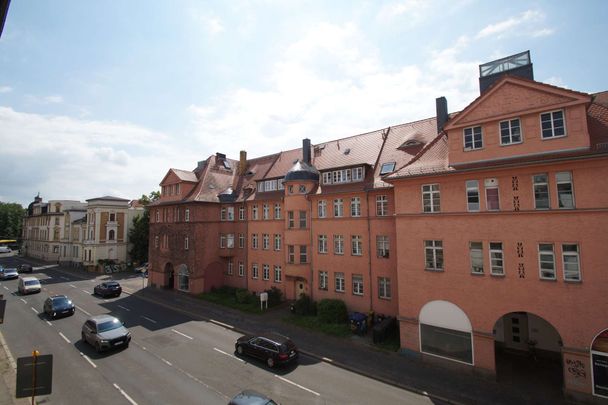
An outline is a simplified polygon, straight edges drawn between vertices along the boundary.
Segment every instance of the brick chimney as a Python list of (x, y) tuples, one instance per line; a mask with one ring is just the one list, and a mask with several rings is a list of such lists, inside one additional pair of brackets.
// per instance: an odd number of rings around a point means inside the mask
[(303, 140), (303, 149), (302, 153), (303, 161), (304, 163), (311, 164), (311, 144), (310, 139), (306, 138), (304, 139)]
[(238, 170), (239, 175), (243, 175), (246, 173), (247, 169), (247, 152), (243, 150), (240, 151), (239, 168), (239, 172)]
[(436, 111), (437, 131), (439, 134), (442, 130), (449, 117), (447, 103), (447, 99), (444, 97), (440, 97), (436, 99)]

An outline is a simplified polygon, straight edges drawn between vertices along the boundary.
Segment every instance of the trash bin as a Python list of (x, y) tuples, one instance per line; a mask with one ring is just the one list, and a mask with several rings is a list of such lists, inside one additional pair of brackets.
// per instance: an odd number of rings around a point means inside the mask
[(350, 328), (352, 332), (360, 335), (364, 335), (367, 330), (367, 315), (359, 312), (354, 312), (349, 315)]
[(373, 327), (373, 343), (379, 343), (385, 340), (395, 332), (397, 324), (395, 317), (388, 317)]

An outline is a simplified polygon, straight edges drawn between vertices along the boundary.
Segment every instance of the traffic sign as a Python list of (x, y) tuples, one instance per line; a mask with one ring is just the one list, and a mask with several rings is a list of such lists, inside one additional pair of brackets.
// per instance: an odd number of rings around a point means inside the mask
[[(35, 355), (33, 356), (17, 358), (17, 370), (16, 393), (16, 398), (33, 397), (41, 395), (49, 395), (52, 391), (52, 375), (53, 355)], [(36, 350), (35, 354), (39, 353)]]

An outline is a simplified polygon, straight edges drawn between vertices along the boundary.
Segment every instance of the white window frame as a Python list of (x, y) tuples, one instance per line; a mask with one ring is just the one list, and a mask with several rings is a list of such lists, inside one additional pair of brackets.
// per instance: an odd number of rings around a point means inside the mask
[(244, 206), (240, 206), (239, 209), (239, 220), (245, 220), (245, 208)]
[(252, 279), (258, 279), (259, 277), (259, 269), (258, 264), (254, 263), (252, 265)]
[(352, 281), (353, 295), (357, 295), (362, 296), (364, 295), (364, 287), (363, 276), (358, 274), (353, 274), (352, 277)]
[(270, 236), (271, 235), (263, 233), (265, 234), (262, 234), (262, 249), (265, 250), (269, 250), (270, 246)]
[(327, 254), (328, 252), (328, 239), (327, 235), (318, 235), (318, 253), (321, 254)]
[(376, 197), (376, 215), (379, 216), (388, 216), (388, 196), (386, 195), (379, 195), (377, 196)]
[[(421, 186), (422, 199), (423, 213), (432, 213), (441, 212), (441, 207), (440, 186), (437, 182), (432, 184), (425, 184)], [(437, 207), (434, 206), (437, 205)]]
[(189, 250), (189, 237), (186, 236), (184, 239), (184, 250)]
[(226, 220), (229, 221), (234, 221), (234, 208), (233, 206), (229, 206), (228, 208), (227, 206), (226, 216)]
[(267, 281), (270, 280), (270, 265), (266, 264), (263, 264), (263, 270), (262, 279)]
[[(479, 181), (473, 179), (465, 181), (466, 196), (467, 204), (467, 208), (468, 212), (479, 212), (481, 205), (479, 187)], [(470, 201), (470, 197), (474, 197), (473, 193), (476, 193), (477, 201), (477, 209), (474, 205), (475, 203)]]
[(277, 265), (275, 265), (274, 268), (274, 282), (278, 283), (282, 282), (282, 270), (281, 266)]
[(262, 218), (263, 220), (267, 220), (270, 218), (270, 214), (269, 205), (265, 203), (263, 205), (263, 213)]
[(377, 257), (382, 258), (389, 258), (390, 250), (389, 240), (389, 236), (387, 235), (377, 235), (376, 238), (376, 243)]
[[(574, 282), (578, 282), (582, 281), (581, 273), (580, 256), (580, 247), (578, 243), (561, 243), (562, 253), (562, 261), (563, 277), (565, 281)], [(571, 257), (576, 259), (576, 277), (568, 277), (566, 268), (568, 264), (573, 264), (571, 263), (567, 263), (567, 257), (569, 258)], [(574, 252), (564, 250), (566, 246), (574, 246), (577, 250)], [(572, 273), (572, 269), (568, 272)]]
[(245, 248), (245, 235), (243, 233), (239, 233), (239, 248)]
[(362, 242), (362, 236), (360, 235), (351, 235), (351, 255), (356, 256), (361, 256), (363, 255)]
[[(557, 273), (555, 255), (555, 248), (554, 243), (548, 242), (539, 242), (537, 246), (538, 250), (538, 257), (539, 275), (540, 279), (547, 280), (557, 280)], [(552, 276), (543, 276), (543, 270), (542, 263), (552, 263), (552, 272), (553, 272)], [(543, 260), (542, 255), (546, 256), (550, 255), (551, 261)], [(541, 250), (541, 246), (543, 247), (550, 246), (552, 250)]]
[(327, 201), (325, 200), (319, 200), (317, 204), (317, 214), (318, 218), (326, 218), (327, 216)]
[(364, 181), (365, 172), (364, 167), (360, 166), (352, 169), (352, 174), (351, 181), (354, 182)]
[[(523, 142), (522, 130), (521, 125), (521, 120), (518, 118), (511, 118), (513, 119), (504, 120), (499, 122), (499, 130), (500, 146), (506, 146), (515, 144), (519, 144)], [(505, 137), (508, 136), (509, 142), (503, 142), (503, 129), (505, 132)], [(514, 134), (514, 128), (518, 128), (520, 134)], [(519, 140), (515, 141), (512, 139), (517, 136), (519, 136)], [(503, 128), (503, 122), (508, 126), (505, 128)], [(518, 125), (513, 125), (515, 121)]]
[[(541, 140), (553, 139), (567, 136), (566, 121), (564, 110), (555, 110), (553, 111), (543, 112), (539, 114), (540, 126), (540, 130)], [(543, 128), (543, 115), (550, 115), (551, 129), (550, 127), (551, 135), (549, 136), (545, 136), (545, 131)], [(555, 124), (556, 119), (555, 116), (556, 113), (560, 113), (563, 126), (562, 125), (563, 130), (563, 134), (559, 135), (555, 135), (556, 129), (559, 128)]]
[(294, 229), (295, 227), (295, 212), (293, 211), (288, 211), (288, 229)]
[(233, 275), (233, 260), (232, 258), (228, 258), (227, 263), (227, 271), (228, 275)]
[[(478, 150), (483, 148), (483, 128), (480, 126), (476, 126), (463, 129), (463, 145), (464, 151)], [(476, 146), (477, 141), (479, 140), (480, 146)], [(479, 129), (479, 133), (475, 133), (477, 129)], [(467, 142), (470, 143), (470, 146), (467, 146)], [(469, 142), (467, 140), (467, 138), (471, 138)], [(475, 139), (478, 137), (480, 139)]]
[(287, 253), (288, 253), (287, 263), (294, 264), (295, 262), (295, 245), (288, 245)]
[(334, 276), (335, 284), (335, 291), (338, 292), (344, 293), (345, 291), (345, 276), (343, 272), (335, 272)]
[(281, 243), (282, 241), (281, 234), (275, 234), (274, 237), (274, 250), (276, 251), (280, 251), (281, 249)]
[[(470, 241), (469, 244), (470, 269), (472, 274), (484, 275), (483, 250), (483, 241)], [(481, 261), (479, 264), (479, 260)]]
[(337, 198), (339, 199), (334, 199), (333, 209), (334, 213), (334, 217), (339, 218), (343, 217), (343, 199), (341, 198)]
[[(484, 190), (485, 194), (486, 210), (489, 211), (500, 211), (500, 192), (499, 185), (497, 179), (495, 184), (489, 185), (486, 184), (487, 181), (493, 179), (487, 179), (485, 180), (484, 181)], [(496, 189), (498, 207), (496, 208), (490, 208), (490, 206), (488, 196), (488, 190), (493, 190)]]
[(490, 270), (490, 274), (494, 276), (505, 276), (504, 268), (505, 270), (504, 261), (504, 255), (503, 246), (502, 242), (494, 241), (489, 241), (489, 254)]
[(244, 263), (241, 261), (239, 261), (238, 264), (238, 273), (239, 277), (244, 277)]
[(274, 208), (274, 219), (277, 220), (281, 219), (281, 204), (279, 203), (275, 203)]
[(334, 235), (334, 254), (339, 255), (344, 255), (344, 236), (342, 235)]
[(361, 201), (360, 197), (352, 197), (351, 200), (351, 217), (360, 217), (361, 215)]
[(332, 172), (328, 172), (323, 172), (322, 175), (323, 180), (323, 184), (332, 184), (331, 181), (332, 176)]
[[(424, 248), (425, 256), (424, 254), (425, 262), (425, 269), (431, 271), (444, 271), (445, 265), (443, 254), (443, 244), (441, 240), (424, 240)], [(427, 251), (431, 251), (433, 256), (432, 267), (429, 267), (427, 261)], [(438, 259), (440, 255), (441, 257), (442, 267), (438, 267)]]
[(328, 290), (328, 273), (329, 272), (320, 270), (319, 273), (319, 289), (322, 290)]
[[(184, 217), (185, 222), (189, 222), (190, 220), (190, 211), (187, 207), (187, 209), (185, 209), (185, 219)], [(158, 214), (158, 211), (157, 212)]]
[(257, 205), (253, 205), (252, 208), (252, 220), (258, 220), (258, 207)]
[[(572, 173), (568, 171), (563, 172), (558, 172), (555, 174), (556, 184), (556, 189), (559, 209), (575, 209), (576, 207), (574, 189), (572, 177)], [(560, 185), (564, 184), (570, 184), (570, 190), (572, 202), (572, 206), (562, 206), (561, 199), (562, 192), (560, 192)], [(560, 180), (559, 178), (560, 176), (567, 175), (569, 178), (569, 180)]]
[(258, 234), (254, 234), (256, 233), (252, 234), (252, 241), (251, 246), (252, 244), (252, 249), (258, 249), (259, 245), (258, 244)]
[[(549, 175), (546, 173), (539, 173), (532, 176), (533, 189), (534, 205), (536, 210), (546, 210), (550, 209), (551, 205), (551, 198), (549, 188)], [(546, 194), (546, 206), (539, 206), (539, 201), (543, 201), (537, 198), (537, 187), (542, 193)], [(544, 177), (544, 182), (543, 180), (541, 177)], [(542, 188), (545, 190), (540, 190)]]
[(308, 263), (309, 258), (308, 255), (308, 250), (306, 245), (299, 245), (299, 263), (303, 264)]
[(381, 299), (391, 299), (390, 277), (378, 277), (378, 297)]

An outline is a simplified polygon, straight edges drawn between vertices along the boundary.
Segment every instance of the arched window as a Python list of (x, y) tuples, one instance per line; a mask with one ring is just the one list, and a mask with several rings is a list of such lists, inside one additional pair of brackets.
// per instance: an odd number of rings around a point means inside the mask
[(108, 240), (112, 240), (111, 241), (115, 240), (115, 232), (114, 230), (110, 230), (108, 233)]
[(608, 328), (595, 337), (591, 347), (592, 376), (593, 384), (593, 395), (601, 397), (608, 398), (608, 372), (606, 371), (608, 368)]

